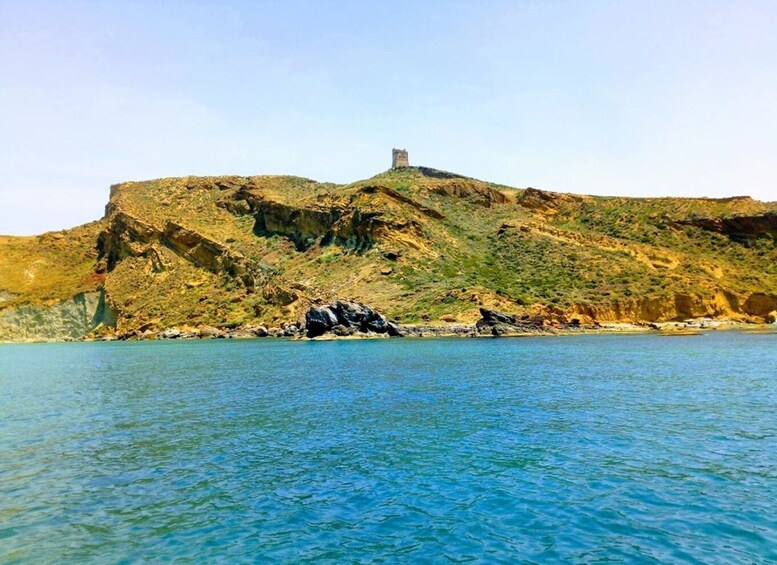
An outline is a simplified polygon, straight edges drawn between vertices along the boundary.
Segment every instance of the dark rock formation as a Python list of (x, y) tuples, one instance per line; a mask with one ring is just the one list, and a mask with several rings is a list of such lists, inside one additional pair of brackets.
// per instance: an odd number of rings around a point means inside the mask
[(349, 327), (338, 324), (331, 329), (331, 332), (335, 335), (340, 337), (344, 337), (353, 335), (357, 331), (353, 328)]
[(307, 335), (309, 337), (316, 337), (324, 334), (339, 325), (338, 319), (331, 305), (326, 306), (312, 307), (307, 311), (305, 323)]
[(370, 333), (394, 335), (399, 335), (396, 326), (387, 320), (386, 317), (366, 305), (353, 302), (338, 301), (332, 304), (311, 307), (306, 313), (305, 322), (306, 335), (310, 338), (317, 337), (329, 332), (339, 336), (353, 335), (355, 333)]
[(531, 333), (546, 333), (542, 320), (538, 318), (532, 319), (518, 319), (512, 315), (484, 308), (480, 308), (480, 312), (482, 317), (476, 324), (476, 330), (478, 334), (498, 336)]

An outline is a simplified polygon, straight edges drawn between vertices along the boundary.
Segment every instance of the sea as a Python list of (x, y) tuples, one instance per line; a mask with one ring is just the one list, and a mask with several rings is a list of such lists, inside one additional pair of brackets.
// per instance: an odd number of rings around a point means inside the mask
[(712, 331), (699, 335), (593, 335), (519, 338), (296, 341), (277, 339), (0, 345), (0, 563), (713, 563), (777, 563), (777, 334)]

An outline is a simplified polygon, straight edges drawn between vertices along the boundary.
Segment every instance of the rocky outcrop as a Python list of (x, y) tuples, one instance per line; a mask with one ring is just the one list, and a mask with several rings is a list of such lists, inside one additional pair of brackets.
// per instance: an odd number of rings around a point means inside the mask
[(129, 256), (143, 256), (149, 258), (156, 270), (164, 270), (164, 262), (159, 251), (159, 246), (170, 249), (180, 257), (198, 266), (215, 273), (225, 273), (239, 280), (248, 288), (253, 288), (262, 274), (261, 267), (251, 263), (244, 256), (225, 245), (172, 221), (167, 221), (161, 229), (120, 211), (112, 215), (109, 227), (99, 234), (97, 242), (98, 258), (105, 262), (105, 268), (111, 272), (118, 262)]
[(744, 312), (750, 315), (760, 317), (769, 323), (774, 323), (777, 316), (777, 294), (753, 293), (747, 299), (743, 305)]
[(314, 245), (333, 243), (358, 251), (365, 251), (392, 232), (419, 231), (419, 226), (412, 220), (398, 221), (394, 218), (389, 219), (380, 208), (360, 205), (358, 200), (361, 195), (373, 195), (378, 194), (407, 206), (424, 215), (438, 220), (444, 218), (441, 214), (388, 187), (378, 185), (362, 186), (347, 200), (331, 205), (312, 203), (290, 204), (267, 199), (261, 199), (251, 195), (245, 196), (247, 202), (253, 211), (256, 221), (254, 232), (258, 235), (278, 234), (289, 238), (301, 252)]
[(516, 201), (519, 206), (532, 210), (548, 214), (556, 213), (559, 208), (572, 204), (578, 204), (584, 202), (588, 197), (542, 190), (529, 187), (525, 189)]
[(358, 193), (370, 195), (373, 194), (380, 194), (385, 196), (392, 200), (396, 201), (409, 206), (424, 215), (437, 220), (444, 218), (444, 215), (438, 211), (428, 207), (405, 195), (389, 187), (381, 185), (368, 185), (359, 189)]
[(306, 328), (308, 337), (316, 337), (330, 331), (335, 327), (339, 325), (339, 321), (333, 306), (321, 306), (319, 307), (311, 307), (306, 314)]
[(332, 243), (360, 252), (368, 250), (391, 233), (408, 232), (418, 233), (420, 229), (417, 221), (387, 215), (383, 207), (374, 203), (374, 195), (410, 208), (415, 212), (436, 220), (443, 219), (442, 214), (387, 186), (372, 184), (357, 188), (333, 198), (323, 200), (311, 198), (300, 201), (289, 202), (285, 198), (244, 187), (232, 193), (230, 198), (220, 201), (218, 205), (237, 215), (253, 215), (255, 219), (254, 233), (260, 236), (281, 235), (292, 241), (298, 251), (304, 251), (315, 245), (324, 245)]
[(254, 231), (257, 235), (267, 235), (278, 234), (287, 237), (294, 243), (298, 250), (304, 250), (324, 238), (326, 234), (331, 232), (335, 224), (343, 216), (343, 210), (318, 206), (294, 206), (279, 202), (269, 200), (265, 201), (256, 201), (252, 200), (248, 202), (254, 205), (255, 226)]
[(429, 191), (440, 195), (467, 200), (476, 205), (489, 208), (495, 205), (509, 203), (508, 197), (503, 193), (482, 183), (463, 179), (460, 179), (448, 181), (437, 185), (430, 186)]
[(689, 225), (727, 236), (734, 241), (745, 242), (766, 236), (777, 241), (777, 212), (768, 212), (763, 214), (747, 215), (736, 215), (720, 217), (694, 217), (689, 219), (677, 221), (674, 225)]
[(388, 321), (386, 317), (367, 306), (359, 303), (338, 301), (332, 304), (311, 307), (307, 312), (305, 318), (305, 329), (307, 337), (314, 338), (329, 333), (340, 336), (346, 336), (359, 333), (364, 334), (387, 334), (393, 336), (401, 335), (396, 325)]
[(545, 327), (541, 318), (529, 318), (528, 316), (519, 320), (516, 316), (480, 307), (481, 318), (476, 324), (476, 331), (480, 335), (504, 336), (537, 333), (537, 334), (550, 333)]
[(79, 294), (69, 300), (58, 302), (51, 305), (27, 304), (0, 310), (0, 341), (10, 341), (69, 340), (83, 338), (101, 327), (113, 327), (116, 323), (116, 316), (106, 304), (104, 291)]

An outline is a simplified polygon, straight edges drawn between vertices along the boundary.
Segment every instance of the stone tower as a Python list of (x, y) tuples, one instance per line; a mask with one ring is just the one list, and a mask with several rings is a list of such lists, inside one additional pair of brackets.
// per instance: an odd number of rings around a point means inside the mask
[(408, 153), (406, 149), (400, 149), (394, 148), (392, 151), (392, 168), (407, 167), (409, 166)]

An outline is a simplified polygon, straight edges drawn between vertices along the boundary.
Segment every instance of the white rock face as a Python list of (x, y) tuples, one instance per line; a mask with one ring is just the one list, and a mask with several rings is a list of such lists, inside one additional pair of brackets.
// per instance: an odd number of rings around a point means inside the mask
[(79, 294), (69, 300), (60, 302), (52, 306), (34, 305), (24, 305), (0, 311), (0, 341), (64, 340), (84, 337), (100, 325), (115, 325), (115, 317), (106, 306), (103, 291)]

